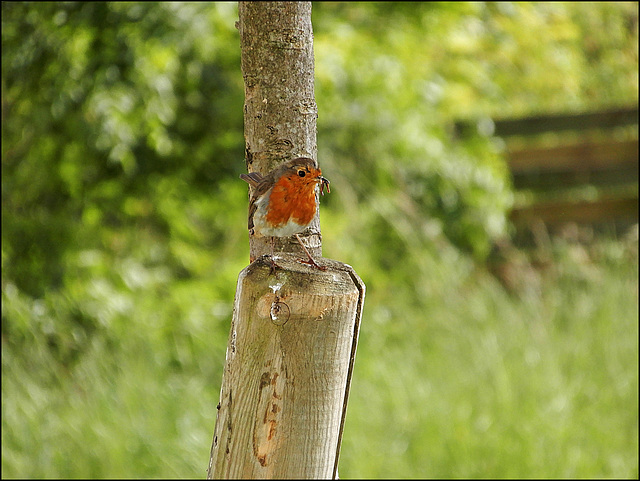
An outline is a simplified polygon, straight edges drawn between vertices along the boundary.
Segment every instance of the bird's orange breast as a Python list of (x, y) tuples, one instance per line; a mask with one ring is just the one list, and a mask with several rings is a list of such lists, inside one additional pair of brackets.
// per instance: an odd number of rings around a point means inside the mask
[(316, 211), (316, 194), (315, 190), (316, 182), (309, 179), (303, 179), (295, 175), (281, 177), (274, 186), (270, 195), (268, 211), (266, 217), (266, 221), (270, 224), (275, 227), (285, 224), (291, 220), (303, 226), (308, 225), (314, 218)]

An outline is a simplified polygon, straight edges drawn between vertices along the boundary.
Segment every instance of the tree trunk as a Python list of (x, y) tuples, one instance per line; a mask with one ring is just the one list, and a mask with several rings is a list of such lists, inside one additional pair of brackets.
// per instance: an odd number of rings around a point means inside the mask
[[(274, 273), (261, 255), (271, 252), (268, 240), (250, 239), (250, 264), (239, 276), (207, 478), (336, 478), (341, 439), (366, 287), (351, 266), (327, 259), (320, 261), (328, 270), (321, 271), (297, 261), (303, 254), (295, 238), (277, 239), (278, 267)], [(239, 2), (239, 26), (241, 40), (243, 77), (245, 81), (245, 126), (247, 169), (265, 174), (282, 162), (295, 157), (316, 157), (316, 107), (313, 90), (314, 74), (310, 2)], [(314, 222), (302, 235), (315, 259), (322, 255), (318, 211)]]
[[(250, 173), (256, 171), (264, 175), (284, 161), (297, 157), (317, 158), (316, 133), (317, 108), (314, 95), (314, 65), (311, 17), (311, 2), (250, 2), (239, 2), (239, 27), (242, 54), (241, 58), (245, 89), (244, 121), (246, 163)], [(321, 255), (321, 243), (319, 219), (317, 213), (314, 222), (301, 236), (314, 257)], [(270, 252), (270, 238), (250, 238), (250, 261)], [(302, 252), (295, 238), (276, 238), (275, 251)]]

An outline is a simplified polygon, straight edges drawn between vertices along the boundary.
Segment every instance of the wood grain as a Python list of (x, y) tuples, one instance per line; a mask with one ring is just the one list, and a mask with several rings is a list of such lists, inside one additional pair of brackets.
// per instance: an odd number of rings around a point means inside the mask
[(296, 255), (284, 255), (276, 261), (282, 268), (271, 274), (269, 263), (261, 257), (241, 272), (239, 276), (211, 457), (209, 478), (331, 478), (335, 476), (341, 433), (356, 345), (364, 293), (364, 286), (351, 267), (335, 261), (320, 259), (320, 263), (329, 268), (324, 272), (300, 263)]

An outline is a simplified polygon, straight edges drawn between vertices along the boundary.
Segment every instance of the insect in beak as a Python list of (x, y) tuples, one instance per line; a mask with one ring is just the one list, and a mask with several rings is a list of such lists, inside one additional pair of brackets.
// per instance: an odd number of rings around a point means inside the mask
[(330, 181), (324, 177), (320, 177), (321, 182), (320, 191), (323, 196), (324, 194), (324, 189), (326, 186), (327, 193), (330, 193), (330, 186), (329, 188)]

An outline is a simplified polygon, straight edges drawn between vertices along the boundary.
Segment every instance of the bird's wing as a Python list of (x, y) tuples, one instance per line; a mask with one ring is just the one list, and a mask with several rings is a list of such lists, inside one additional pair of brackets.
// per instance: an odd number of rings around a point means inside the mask
[(252, 172), (245, 174), (241, 174), (240, 178), (248, 183), (251, 187), (251, 193), (248, 216), (248, 229), (251, 231), (254, 227), (254, 222), (253, 218), (254, 214), (257, 209), (257, 205), (256, 202), (258, 198), (268, 190), (270, 184), (264, 176), (257, 172)]

